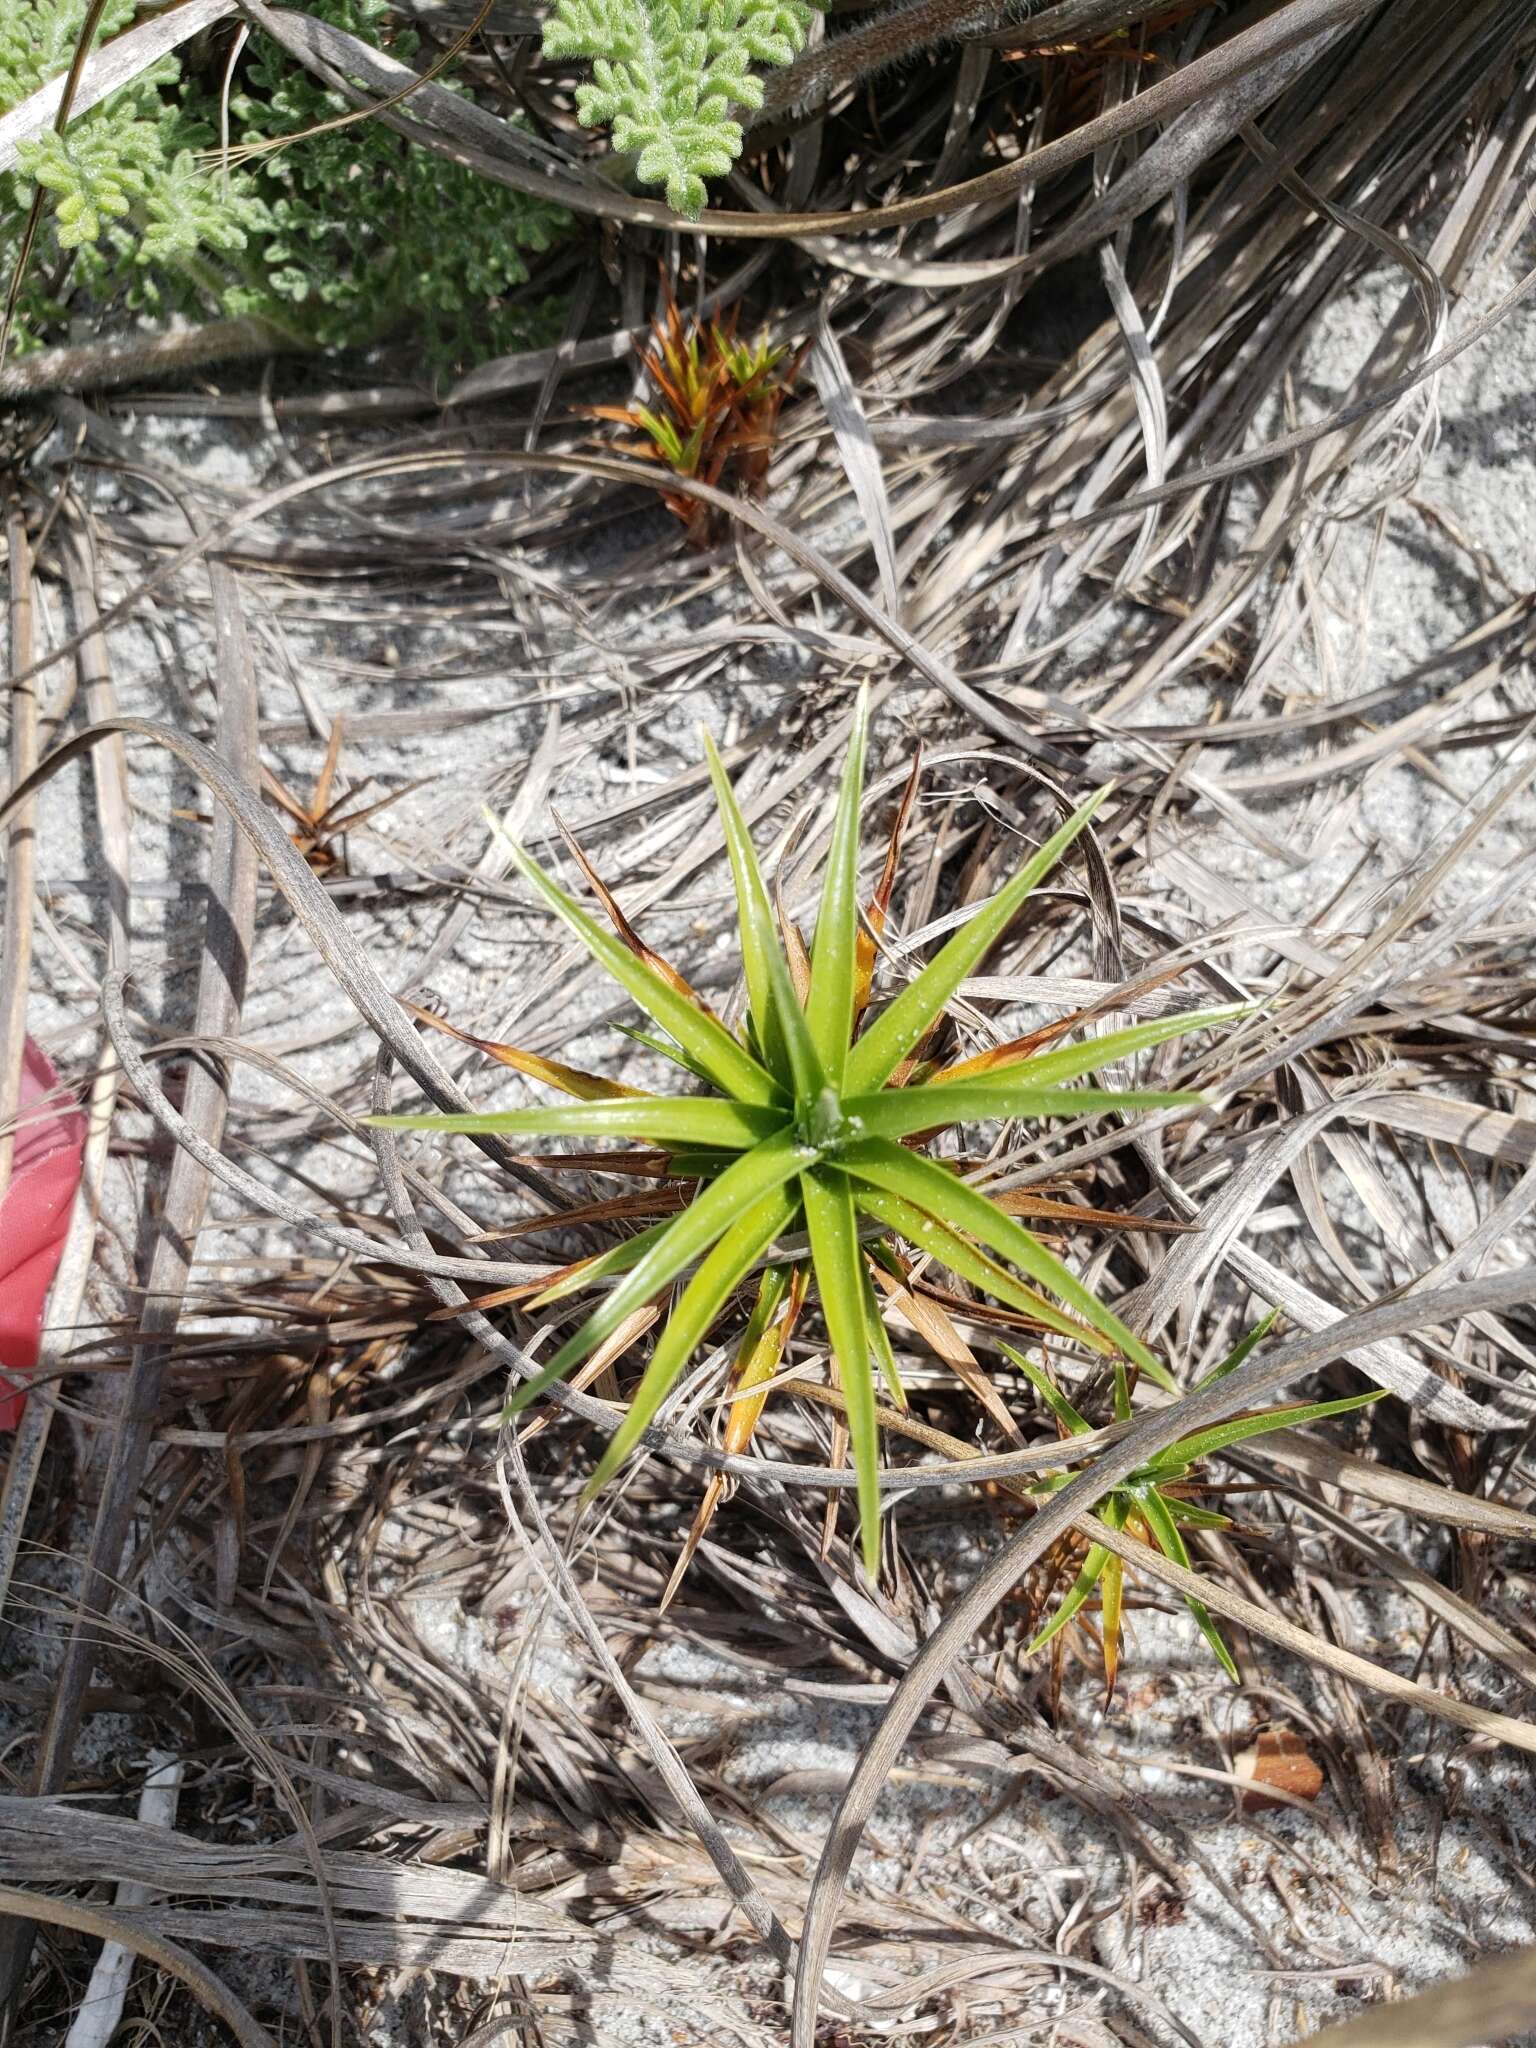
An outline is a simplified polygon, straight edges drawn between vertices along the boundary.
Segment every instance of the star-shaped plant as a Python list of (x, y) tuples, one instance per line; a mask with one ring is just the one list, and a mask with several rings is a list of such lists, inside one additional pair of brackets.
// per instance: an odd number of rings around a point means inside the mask
[(699, 1182), (686, 1208), (556, 1279), (529, 1307), (592, 1284), (618, 1283), (507, 1407), (513, 1415), (581, 1365), (634, 1314), (692, 1270), (587, 1492), (602, 1487), (632, 1451), (694, 1351), (754, 1268), (788, 1263), (779, 1241), (803, 1233), (847, 1411), (866, 1567), (878, 1562), (878, 1431), (871, 1361), (903, 1399), (861, 1236), (903, 1241), (1052, 1334), (1132, 1361), (1165, 1388), (1173, 1382), (1142, 1342), (1040, 1241), (988, 1197), (919, 1147), (919, 1141), (965, 1122), (1197, 1104), (1191, 1093), (1065, 1085), (1120, 1059), (1239, 1011), (1169, 1016), (1032, 1056), (1003, 1049), (934, 1073), (915, 1059), (955, 993), (1008, 927), (1035, 886), (1085, 828), (1107, 791), (1087, 801), (861, 1032), (874, 951), (861, 925), (857, 875), (867, 707), (861, 695), (837, 805), (818, 917), (801, 996), (742, 813), (712, 743), (705, 742), (734, 879), (747, 1004), (740, 1031), (733, 1031), (627, 930), (607, 932), (518, 846), (514, 862), (537, 893), (669, 1037), (653, 1043), (707, 1086), (691, 1096), (649, 1095), (543, 1061), (532, 1068), (584, 1101), (508, 1112), (380, 1117), (390, 1127), (534, 1137), (623, 1138), (663, 1149), (665, 1170)]
[[(684, 320), (670, 286), (664, 280), (664, 305), (642, 359), (654, 390), (656, 403), (590, 407), (590, 415), (638, 429), (646, 438), (619, 451), (664, 463), (677, 475), (717, 486), (730, 481), (751, 495), (761, 488), (769, 469), (777, 419), (796, 369), (785, 344), (772, 344), (765, 336), (746, 343), (736, 336), (734, 315), (724, 323)], [(721, 521), (717, 509), (695, 495), (663, 491), (662, 502), (684, 524), (690, 543), (702, 549), (711, 546)]]
[[(1112, 1530), (1127, 1530), (1185, 1568), (1192, 1566), (1182, 1529), (1219, 1530), (1232, 1527), (1230, 1518), (1188, 1500), (1179, 1490), (1197, 1463), (1232, 1446), (1264, 1434), (1349, 1412), (1382, 1399), (1383, 1389), (1349, 1397), (1277, 1408), (1215, 1425), (1171, 1443), (1099, 1500), (1095, 1511)], [(1103, 1658), (1108, 1691), (1113, 1692), (1119, 1657), (1124, 1583), (1123, 1560), (1099, 1544), (1092, 1544), (1072, 1586), (1028, 1648), (1032, 1655), (1059, 1634), (1100, 1587)], [(1066, 1438), (1089, 1433), (1091, 1427), (1044, 1370), (1006, 1344), (1002, 1347), (1045, 1399)], [(1239, 1680), (1238, 1669), (1206, 1606), (1198, 1599), (1187, 1595), (1185, 1603), (1215, 1655), (1234, 1682)], [(1274, 1325), (1273, 1311), (1198, 1385), (1207, 1386), (1233, 1371)], [(1126, 1368), (1118, 1360), (1114, 1367), (1114, 1413), (1116, 1421), (1130, 1421), (1132, 1412)], [(1039, 1481), (1030, 1491), (1046, 1494), (1063, 1489), (1076, 1474), (1065, 1470)]]

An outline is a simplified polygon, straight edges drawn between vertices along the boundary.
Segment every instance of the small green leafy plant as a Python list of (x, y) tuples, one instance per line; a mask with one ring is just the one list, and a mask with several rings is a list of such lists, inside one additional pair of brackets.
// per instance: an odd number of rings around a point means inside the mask
[[(350, 106), (272, 44), (258, 43), (230, 108), (243, 145), (295, 136), (289, 146), (254, 158), (248, 174), (265, 205), (267, 229), (254, 248), (255, 264), (236, 297), (241, 310), (267, 311), (274, 303), (320, 347), (356, 347), (408, 328), (432, 367), (446, 369), (557, 337), (562, 309), (556, 302), (527, 295), (528, 254), (545, 250), (568, 224), (569, 215), (414, 144), (376, 119), (310, 135)], [(389, 0), (305, 0), (306, 11), (408, 63), (419, 45), (414, 31), (398, 26)]]
[(638, 152), (636, 174), (643, 183), (665, 186), (668, 203), (677, 211), (696, 218), (707, 198), (705, 179), (726, 174), (742, 148), (742, 131), (732, 109), (760, 107), (764, 91), (752, 65), (787, 65), (803, 46), (813, 11), (800, 0), (559, 0), (543, 31), (543, 52), (550, 59), (590, 59), (593, 78), (577, 88), (578, 117), (586, 126), (610, 126), (616, 150)]
[(603, 1486), (634, 1448), (681, 1371), (733, 1295), (760, 1263), (783, 1264), (779, 1240), (803, 1232), (847, 1411), (866, 1567), (878, 1565), (878, 1431), (872, 1361), (900, 1403), (904, 1399), (860, 1234), (908, 1242), (1050, 1333), (1129, 1359), (1164, 1387), (1172, 1379), (1143, 1343), (1030, 1232), (947, 1166), (918, 1149), (920, 1139), (978, 1119), (1055, 1116), (1197, 1103), (1190, 1093), (1067, 1086), (1095, 1068), (1239, 1013), (1229, 1010), (1166, 1017), (1031, 1057), (936, 1074), (916, 1057), (956, 991), (1006, 929), (1033, 889), (1088, 824), (1106, 792), (1087, 801), (859, 1034), (872, 957), (862, 945), (857, 874), (867, 708), (861, 696), (840, 790), (817, 921), (801, 990), (782, 942), (748, 830), (715, 749), (705, 740), (735, 885), (748, 1013), (734, 1032), (627, 932), (607, 932), (518, 846), (515, 864), (543, 901), (668, 1036), (652, 1043), (705, 1084), (707, 1093), (651, 1096), (569, 1070), (559, 1084), (584, 1102), (485, 1114), (388, 1116), (372, 1120), (392, 1128), (632, 1140), (663, 1149), (667, 1170), (692, 1176), (699, 1188), (684, 1210), (561, 1276), (530, 1307), (600, 1281), (618, 1283), (507, 1408), (514, 1415), (579, 1366), (660, 1292), (694, 1268), (587, 1491)]
[[(794, 371), (785, 345), (774, 345), (763, 336), (749, 343), (738, 338), (733, 323), (685, 321), (669, 288), (662, 315), (653, 323), (652, 343), (641, 356), (655, 393), (655, 403), (590, 407), (591, 415), (637, 429), (644, 438), (621, 451), (662, 462), (675, 473), (716, 487), (731, 479), (750, 494), (762, 487), (771, 459), (775, 426)], [(706, 549), (717, 536), (719, 521), (714, 506), (683, 492), (663, 492), (663, 503), (684, 525), (691, 545)]]
[[(229, 105), (232, 165), (219, 164), (221, 67), (205, 76), (173, 52), (56, 134), (50, 129), (20, 146), (16, 171), (0, 176), (0, 248), (15, 254), (36, 187), (48, 200), (24, 282), (13, 339), (17, 353), (63, 339), (75, 318), (249, 315), (281, 327), (303, 346), (361, 348), (408, 329), (429, 366), (444, 369), (547, 340), (559, 331), (560, 305), (527, 292), (529, 254), (546, 249), (568, 222), (563, 210), (520, 194), (409, 142), (376, 120), (309, 134), (348, 109), (348, 102), (258, 36), (239, 65)], [(68, 70), (89, 0), (0, 0), (0, 115)], [(417, 46), (386, 0), (306, 0), (307, 11), (366, 42), (384, 42), (404, 61)], [(132, 24), (138, 0), (111, 0), (99, 29), (104, 38)], [(273, 141), (285, 145), (243, 159), (244, 148)]]
[[(1350, 1412), (1383, 1399), (1383, 1390), (1375, 1389), (1359, 1395), (1274, 1409), (1208, 1427), (1171, 1444), (1108, 1492), (1097, 1505), (1098, 1515), (1113, 1530), (1130, 1532), (1185, 1568), (1192, 1564), (1181, 1531), (1230, 1529), (1231, 1519), (1185, 1498), (1181, 1490), (1197, 1463), (1234, 1445), (1270, 1433)], [(1029, 1646), (1030, 1655), (1047, 1645), (1077, 1616), (1096, 1588), (1100, 1589), (1102, 1644), (1107, 1690), (1113, 1692), (1118, 1665), (1123, 1611), (1124, 1569), (1123, 1560), (1099, 1544), (1092, 1544), (1069, 1591)], [(1066, 1439), (1088, 1433), (1091, 1427), (1043, 1368), (1004, 1344), (1003, 1349), (1042, 1395)], [(1185, 1603), (1214, 1654), (1234, 1681), (1240, 1679), (1236, 1664), (1208, 1610), (1199, 1599), (1187, 1596)], [(1208, 1386), (1233, 1371), (1270, 1331), (1276, 1318), (1273, 1311), (1199, 1385)], [(1114, 1362), (1114, 1417), (1128, 1422), (1133, 1414), (1125, 1365)], [(1030, 1491), (1046, 1494), (1063, 1489), (1076, 1474), (1065, 1470), (1039, 1481)]]
[[(245, 253), (266, 215), (253, 189), (243, 182), (224, 189), (199, 167), (199, 153), (216, 140), (216, 128), (183, 89), (178, 59), (166, 55), (57, 135), (51, 128), (18, 146), (17, 169), (0, 175), (0, 249), (14, 262), (35, 189), (40, 186), (48, 199), (21, 296), (11, 343), (19, 351), (61, 338), (71, 314), (87, 307), (157, 315), (206, 311), (206, 265)], [(89, 0), (0, 0), (0, 115), (8, 112), (69, 68)], [(110, 0), (99, 26), (103, 38), (129, 26), (138, 0)], [(0, 293), (9, 287), (9, 262), (0, 266)]]

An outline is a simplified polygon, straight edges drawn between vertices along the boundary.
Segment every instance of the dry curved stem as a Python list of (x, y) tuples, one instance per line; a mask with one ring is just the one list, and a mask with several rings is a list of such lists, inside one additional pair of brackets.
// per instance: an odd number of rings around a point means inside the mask
[(201, 2005), (223, 2023), (242, 2048), (276, 2048), (271, 2036), (255, 2022), (248, 2010), (200, 1960), (181, 1945), (116, 1912), (48, 1894), (0, 1885), (0, 1915), (26, 1923), (41, 1921), (116, 1943), (178, 1979)]
[(484, 1281), (491, 1278), (516, 1285), (547, 1280), (551, 1269), (544, 1265), (484, 1258), (456, 1258), (433, 1252), (420, 1253), (316, 1213), (268, 1186), (219, 1151), (172, 1105), (150, 1065), (134, 1044), (126, 1003), (127, 976), (120, 973), (107, 975), (102, 987), (102, 1015), (124, 1071), (144, 1105), (198, 1164), (253, 1206), (306, 1233), (314, 1235), (348, 1253), (405, 1270)]
[(155, 333), (134, 333), (36, 350), (0, 367), (0, 401), (36, 399), (55, 393), (110, 389), (162, 377), (175, 377), (213, 364), (276, 355), (305, 353), (305, 345), (292, 329), (252, 316), (239, 316), (191, 324)]
[[(490, 466), (566, 475), (687, 493), (719, 508), (777, 544), (886, 640), (890, 647), (989, 732), (1056, 771), (1079, 779), (1081, 771), (1071, 757), (1036, 737), (1029, 722), (965, 681), (877, 605), (788, 524), (746, 499), (732, 497), (692, 478), (659, 475), (653, 466), (604, 458), (508, 450), (475, 451)], [(1046, 533), (1023, 544), (1020, 559), (1043, 553), (1077, 534), (1248, 473), (1328, 439), (1344, 428), (1397, 404), (1487, 336), (1536, 290), (1534, 268), (1462, 335), (1402, 377), (1290, 433), (1181, 476), (1157, 489), (1125, 495), (1113, 506), (1055, 523)], [(400, 457), (370, 457), (300, 478), (262, 494), (171, 553), (124, 598), (100, 614), (101, 629), (123, 623), (139, 603), (212, 548), (221, 547), (244, 528), (316, 492), (365, 479), (452, 466), (468, 451), (450, 447)], [(77, 633), (12, 680), (26, 682), (77, 651), (86, 636)], [(871, 696), (874, 707), (883, 702), (889, 686), (882, 685)], [(10, 805), (0, 809), (0, 825), (11, 817)]]
[(1475, 2048), (1475, 2044), (1505, 2042), (1527, 2028), (1536, 2005), (1536, 1948), (1527, 1947), (1482, 1961), (1467, 1975), (1432, 1987), (1306, 2037), (1305, 2048)]
[[(1395, 1301), (1342, 1320), (1325, 1333), (1294, 1338), (1266, 1353), (1258, 1351), (1226, 1377), (1188, 1395), (1171, 1409), (1146, 1415), (1052, 1499), (1001, 1548), (927, 1639), (898, 1685), (875, 1736), (860, 1757), (832, 1822), (808, 1899), (793, 2006), (793, 2048), (811, 2048), (823, 1976), (847, 1873), (882, 1786), (927, 1701), (981, 1626), (1052, 1545), (1114, 1484), (1179, 1437), (1221, 1420), (1277, 1392), (1301, 1373), (1340, 1355), (1359, 1339), (1404, 1333), (1436, 1318), (1529, 1301), (1536, 1286), (1536, 1268), (1528, 1267), (1491, 1279), (1463, 1283), (1407, 1303)], [(1536, 1751), (1536, 1727), (1516, 1722), (1522, 1745)], [(1197, 1596), (1209, 1588), (1196, 1578)]]
[[(391, 107), (379, 117), (408, 138), (525, 193), (596, 216), (685, 232), (730, 238), (769, 239), (865, 235), (950, 215), (967, 208), (1013, 199), (1021, 188), (1038, 186), (1105, 149), (1192, 108), (1368, 12), (1377, 0), (1296, 0), (1157, 83), (1066, 135), (996, 169), (939, 191), (865, 210), (765, 215), (711, 209), (699, 223), (656, 203), (532, 169), (510, 157), (507, 124), (449, 93), (346, 33), (308, 17), (274, 12), (259, 0), (246, 0), (247, 11), (269, 35), (358, 106), (364, 101), (336, 65), (397, 97), (410, 92), (436, 125), (410, 119)], [(1154, 204), (1160, 194), (1138, 195), (1137, 206)]]

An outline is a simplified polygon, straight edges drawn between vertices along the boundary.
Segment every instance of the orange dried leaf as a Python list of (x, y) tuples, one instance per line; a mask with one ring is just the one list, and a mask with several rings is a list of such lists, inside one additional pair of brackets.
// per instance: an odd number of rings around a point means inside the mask
[(1057, 1222), (1064, 1228), (1086, 1226), (1159, 1234), (1184, 1234), (1198, 1230), (1199, 1226), (1165, 1219), (1151, 1219), (1062, 1202), (1035, 1195), (1026, 1190), (1006, 1190), (990, 1196), (995, 1206), (1007, 1214)]
[(658, 1615), (664, 1614), (672, 1602), (713, 1519), (715, 1513), (726, 1492), (726, 1474), (714, 1473), (709, 1478), (692, 1524), (658, 1604)]
[(781, 936), (796, 998), (803, 1008), (808, 999), (810, 986), (810, 956), (800, 929), (789, 915), (776, 876), (774, 886), (774, 903)]
[(1101, 1620), (1102, 1648), (1106, 1688), (1106, 1703), (1113, 1697), (1117, 1677), (1121, 1642), (1124, 1572), (1122, 1560), (1112, 1555), (1107, 1561), (1101, 1579)]
[(674, 1185), (638, 1193), (610, 1197), (554, 1213), (519, 1219), (487, 1234), (497, 1239), (512, 1239), (555, 1228), (619, 1221), (648, 1221), (676, 1212), (685, 1206), (690, 1197), (686, 1189)]
[(919, 745), (891, 830), (886, 856), (879, 883), (867, 909), (868, 930), (861, 928), (857, 934), (854, 997), (854, 1016), (859, 1017), (868, 1006), (876, 958), (876, 938), (884, 935), (902, 842), (916, 798), (922, 770), (922, 749)]
[(1050, 1025), (947, 1065), (935, 1072), (922, 1076), (922, 1080), (950, 1080), (974, 1078), (1023, 1061), (1071, 1030), (1084, 1013), (1077, 1013)]
[(552, 808), (551, 813), (569, 849), (622, 941), (642, 961), (700, 1009), (712, 1014), (710, 1007), (680, 972), (648, 946), (630, 924), (616, 900), (598, 875), (564, 820)]
[[(784, 1310), (754, 1334), (751, 1322), (733, 1371), (735, 1391), (724, 1432), (724, 1448), (728, 1455), (741, 1455), (746, 1451), (766, 1402), (768, 1387), (778, 1369), (805, 1297), (808, 1269), (802, 1265), (793, 1270)], [(676, 1593), (720, 1503), (731, 1487), (726, 1474), (711, 1475), (689, 1532), (659, 1604), (658, 1612), (665, 1612)], [(760, 1284), (759, 1303), (773, 1283), (766, 1273)]]
[[(429, 1011), (402, 998), (396, 998), (417, 1020), (477, 1049), (498, 1062), (585, 1102), (635, 1097), (643, 1092), (626, 1084), (596, 1076), (508, 1044), (486, 1040), (468, 1032)], [(563, 1157), (559, 1163), (569, 1164)]]
[(801, 1264), (793, 1269), (788, 1298), (781, 1314), (758, 1337), (748, 1353), (738, 1358), (736, 1386), (724, 1434), (724, 1449), (733, 1456), (745, 1453), (767, 1400), (766, 1386), (778, 1369), (799, 1316), (807, 1288), (807, 1268)]
[(1110, 1010), (1121, 1009), (1183, 975), (1188, 964), (1180, 960), (1176, 963), (1016, 1039), (920, 1076), (923, 1080), (972, 1078), (1024, 1060), (1066, 1034), (1090, 1022)]
[(1022, 1448), (1025, 1438), (1003, 1400), (939, 1301), (915, 1293), (905, 1279), (887, 1270), (877, 1259), (868, 1261), (874, 1279), (903, 1321), (947, 1364), (1011, 1442)]
[(343, 722), (339, 717), (332, 720), (327, 751), (311, 797), (310, 816), (316, 820), (323, 819), (331, 806), (331, 795), (343, 740)]

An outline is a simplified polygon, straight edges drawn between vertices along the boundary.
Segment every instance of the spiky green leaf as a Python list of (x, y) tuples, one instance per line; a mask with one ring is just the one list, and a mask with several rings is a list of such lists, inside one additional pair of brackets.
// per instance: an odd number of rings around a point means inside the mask
[(1199, 1530), (1225, 1530), (1233, 1526), (1231, 1517), (1166, 1493), (1162, 1497), (1176, 1524), (1182, 1529), (1187, 1527)]
[(701, 1343), (728, 1298), (794, 1216), (799, 1199), (782, 1186), (749, 1205), (726, 1230), (700, 1264), (675, 1307), (625, 1415), (584, 1491), (588, 1499), (611, 1478), (638, 1442), (697, 1345)]
[(891, 1190), (941, 1221), (945, 1221), (975, 1237), (1050, 1291), (1108, 1338), (1163, 1387), (1174, 1390), (1173, 1378), (1142, 1342), (1056, 1258), (1028, 1232), (955, 1174), (923, 1155), (910, 1152), (885, 1139), (866, 1139), (842, 1148), (837, 1164), (857, 1180)]
[(618, 1028), (623, 1035), (646, 1047), (679, 1068), (708, 1083), (711, 1077), (695, 1060), (680, 1047), (666, 1038), (638, 1027), (620, 1024)]
[(872, 1578), (879, 1570), (879, 1446), (866, 1314), (865, 1281), (851, 1188), (842, 1176), (807, 1172), (801, 1176), (800, 1187), (816, 1279), (833, 1351), (839, 1370), (856, 1473), (864, 1564)]
[(908, 1403), (897, 1365), (889, 1331), (880, 1310), (880, 1305), (866, 1263), (864, 1271), (866, 1325), (869, 1333), (871, 1350), (893, 1402), (900, 1410), (907, 1410)]
[(1197, 1390), (1215, 1383), (1235, 1370), (1270, 1332), (1278, 1319), (1279, 1310), (1273, 1307), (1214, 1369), (1197, 1383)]
[(1073, 1618), (1093, 1592), (1111, 1557), (1111, 1552), (1096, 1543), (1090, 1547), (1083, 1566), (1073, 1584), (1048, 1621), (1027, 1647), (1025, 1655), (1033, 1655), (1048, 1644)]
[(883, 1087), (902, 1060), (917, 1046), (963, 983), (1006, 929), (1035, 886), (1085, 828), (1109, 792), (1105, 788), (1095, 793), (1026, 863), (1019, 873), (960, 929), (866, 1031), (851, 1052), (843, 1078), (848, 1094), (867, 1094)]
[(515, 865), (557, 916), (577, 935), (603, 967), (697, 1063), (723, 1092), (744, 1103), (764, 1105), (782, 1098), (775, 1080), (718, 1021), (696, 1005), (637, 956), (617, 936), (603, 928), (541, 868), (492, 816)]
[(375, 1127), (462, 1133), (490, 1133), (518, 1137), (617, 1137), (738, 1151), (754, 1145), (784, 1126), (784, 1111), (712, 1097), (634, 1097), (575, 1104), (546, 1104), (521, 1110), (369, 1116), (362, 1121)]
[(811, 954), (811, 979), (805, 1016), (821, 1067), (831, 1086), (841, 1087), (853, 1023), (859, 913), (857, 877), (860, 809), (868, 722), (868, 688), (861, 688), (855, 707), (850, 742), (843, 772)]
[(1376, 1389), (1356, 1396), (1277, 1409), (1214, 1426), (1176, 1444), (1149, 1462), (1149, 1469), (1161, 1471), (1161, 1459), (1188, 1466), (1236, 1444), (1279, 1430), (1299, 1426), (1366, 1407), (1385, 1398), (1387, 1389)]
[[(1052, 1089), (1085, 1074), (1199, 1029), (1217, 1027), (1252, 1014), (1253, 1005), (1234, 1005), (1202, 1012), (1181, 1013), (1144, 1022), (990, 1069), (987, 1083), (1014, 1084), (1021, 1089)], [(951, 1082), (939, 1075), (926, 1086), (945, 1093), (978, 1085), (964, 1078)]]
[(1016, 1349), (1006, 1344), (1000, 1344), (1000, 1349), (1026, 1377), (1045, 1401), (1053, 1414), (1070, 1435), (1087, 1433), (1091, 1427), (1060, 1390), (1048, 1374)]
[(525, 1306), (530, 1311), (549, 1305), (574, 1293), (584, 1291), (632, 1268), (671, 1227), (672, 1218), (650, 1226), (605, 1252), (580, 1262), (573, 1269), (527, 1301)]
[[(1158, 1547), (1172, 1560), (1186, 1569), (1192, 1569), (1190, 1557), (1178, 1527), (1166, 1504), (1155, 1488), (1149, 1488), (1137, 1496), (1137, 1505)], [(1234, 1659), (1204, 1603), (1194, 1596), (1185, 1595), (1185, 1602), (1211, 1649), (1234, 1682), (1240, 1682), (1240, 1674)]]
[(539, 1375), (516, 1389), (503, 1412), (514, 1416), (574, 1368), (627, 1317), (709, 1249), (746, 1209), (793, 1178), (811, 1157), (788, 1133), (779, 1133), (738, 1158), (714, 1181), (702, 1188), (688, 1208), (670, 1222), (619, 1284), (566, 1342)]
[(1104, 1353), (1113, 1348), (1096, 1330), (1072, 1319), (1034, 1290), (1026, 1287), (981, 1249), (951, 1229), (948, 1224), (888, 1189), (859, 1184), (854, 1191), (857, 1208), (946, 1266), (949, 1270), (1066, 1338)]
[(816, 1097), (825, 1078), (781, 948), (777, 925), (748, 828), (712, 740), (705, 734), (706, 751), (727, 844), (737, 901), (742, 958), (752, 1019), (770, 1069), (803, 1101)]
[(944, 1129), (958, 1123), (1029, 1116), (1036, 1118), (1078, 1116), (1094, 1111), (1149, 1109), (1198, 1105), (1203, 1097), (1186, 1091), (1122, 1090), (1094, 1088), (1034, 1090), (1002, 1080), (987, 1079), (942, 1086), (931, 1084), (844, 1099), (843, 1113), (850, 1126), (876, 1136), (899, 1138), (925, 1131)]

